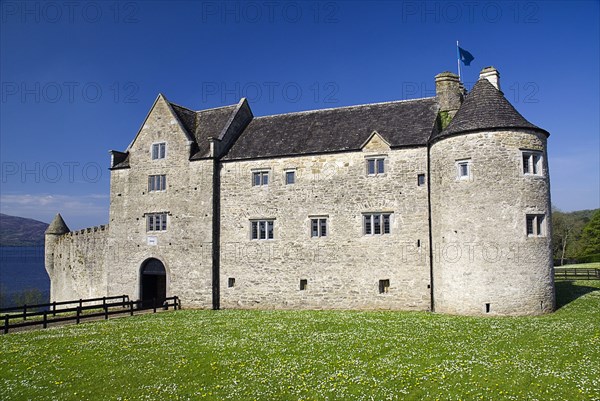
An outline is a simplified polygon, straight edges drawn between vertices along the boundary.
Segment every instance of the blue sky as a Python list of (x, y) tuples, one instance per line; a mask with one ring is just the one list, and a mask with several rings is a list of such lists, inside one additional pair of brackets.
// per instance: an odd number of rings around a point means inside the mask
[(240, 97), (248, 97), (255, 116), (429, 96), (434, 95), (434, 76), (441, 71), (456, 71), (456, 40), (476, 57), (471, 66), (462, 68), (463, 80), (469, 88), (482, 68), (493, 64), (501, 73), (501, 88), (509, 100), (530, 121), (550, 132), (549, 156), (553, 204), (563, 210), (600, 208), (600, 86), (599, 1), (494, 1), (302, 2), (138, 1), (29, 2), (1, 0), (0, 76), (1, 86), (0, 121), (0, 212), (48, 221), (60, 211), (72, 229), (108, 222), (109, 149), (124, 150), (137, 132), (159, 91), (171, 101), (196, 110), (237, 103)]

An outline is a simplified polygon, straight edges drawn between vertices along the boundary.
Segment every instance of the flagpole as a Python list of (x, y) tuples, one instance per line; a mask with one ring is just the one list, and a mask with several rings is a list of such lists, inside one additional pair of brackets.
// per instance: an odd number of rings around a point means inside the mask
[(458, 39), (456, 43), (457, 49), (457, 65), (458, 69), (459, 83), (461, 79), (460, 61), (459, 50), (459, 42)]

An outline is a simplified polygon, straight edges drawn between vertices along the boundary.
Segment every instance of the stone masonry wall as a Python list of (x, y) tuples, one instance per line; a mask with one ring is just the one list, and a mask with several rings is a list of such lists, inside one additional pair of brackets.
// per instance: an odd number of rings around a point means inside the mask
[[(135, 299), (140, 298), (140, 275), (142, 264), (149, 258), (159, 259), (166, 268), (167, 296), (179, 295), (185, 307), (211, 308), (212, 304), (212, 186), (213, 160), (189, 161), (191, 143), (171, 112), (167, 103), (160, 97), (130, 149), (130, 168), (111, 171), (110, 225), (111, 233), (108, 245), (112, 257), (107, 265), (107, 273), (111, 294), (126, 294)], [(145, 214), (155, 212), (168, 212), (168, 229), (163, 232), (147, 232)], [(167, 187), (165, 191), (148, 192), (148, 175), (166, 174)], [(157, 160), (151, 159), (151, 145), (158, 142), (167, 142), (166, 158)], [(149, 237), (156, 241), (156, 245), (149, 244)]]
[[(417, 186), (417, 175), (427, 171), (426, 148), (391, 150), (376, 134), (362, 151), (312, 156), (286, 157), (276, 159), (226, 162), (221, 169), (221, 308), (341, 309), (377, 309), (428, 310), (430, 303), (429, 289), (427, 188)], [(392, 212), (391, 234), (363, 236), (363, 213), (370, 212)], [(274, 219), (274, 240), (251, 240), (250, 223), (252, 219)], [(385, 155), (386, 172), (383, 176), (367, 177), (365, 157), (374, 155)], [(317, 216), (327, 218), (328, 236), (319, 238), (310, 238), (310, 219)], [(269, 171), (269, 185), (252, 187), (252, 171)], [(285, 185), (285, 174), (288, 170), (296, 172), (296, 183)], [(379, 280), (389, 280), (389, 293), (379, 293)], [(307, 280), (306, 289), (300, 290), (300, 280)]]
[(53, 266), (48, 271), (51, 281), (51, 301), (61, 301), (107, 296), (107, 285), (105, 268), (107, 243), (108, 234), (109, 230), (107, 226), (99, 226), (76, 231), (59, 236), (51, 236), (52, 243), (48, 250), (53, 254)]
[[(554, 309), (553, 269), (550, 242), (551, 213), (546, 145), (546, 139), (542, 134), (512, 131), (474, 133), (447, 138), (435, 143), (431, 149), (432, 230), (434, 251), (434, 295), (436, 312), (463, 314), (483, 314), (510, 315), (547, 313)], [(523, 175), (521, 150), (538, 150), (543, 152), (543, 176)], [(526, 232), (526, 214), (545, 214), (545, 235), (541, 237), (529, 237)], [(471, 177), (467, 180), (457, 179), (456, 160), (471, 159)]]

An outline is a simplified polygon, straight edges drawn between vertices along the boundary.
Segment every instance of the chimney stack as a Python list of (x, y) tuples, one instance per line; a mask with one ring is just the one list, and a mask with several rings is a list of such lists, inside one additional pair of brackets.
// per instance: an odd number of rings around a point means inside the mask
[(485, 67), (480, 73), (480, 79), (484, 78), (488, 80), (496, 89), (500, 90), (500, 81), (499, 83), (500, 76), (498, 70), (496, 69), (492, 66), (488, 67)]
[(452, 118), (461, 106), (463, 100), (464, 90), (461, 83), (460, 83), (458, 75), (450, 72), (443, 72), (435, 76), (436, 91), (436, 95), (440, 108), (440, 112), (447, 112), (449, 117)]

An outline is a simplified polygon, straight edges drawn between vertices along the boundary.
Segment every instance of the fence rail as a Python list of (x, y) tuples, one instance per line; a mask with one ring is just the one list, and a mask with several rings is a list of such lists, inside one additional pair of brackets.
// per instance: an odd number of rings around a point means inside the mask
[[(126, 314), (133, 316), (135, 312), (152, 310), (155, 314), (157, 310), (167, 310), (172, 306), (174, 310), (181, 309), (181, 304), (178, 296), (168, 297), (161, 303), (155, 299), (131, 301), (127, 295), (77, 300), (71, 301), (55, 302), (46, 304), (26, 305), (19, 307), (15, 307), (0, 309), (0, 314), (4, 313), (3, 320), (3, 333), (7, 334), (10, 329), (40, 325), (46, 329), (50, 323), (73, 322), (78, 324), (85, 319), (103, 317), (106, 321), (111, 315)], [(64, 305), (75, 305), (65, 308), (56, 308)]]
[(576, 268), (555, 268), (555, 272), (554, 274), (555, 280), (600, 280), (600, 269)]

